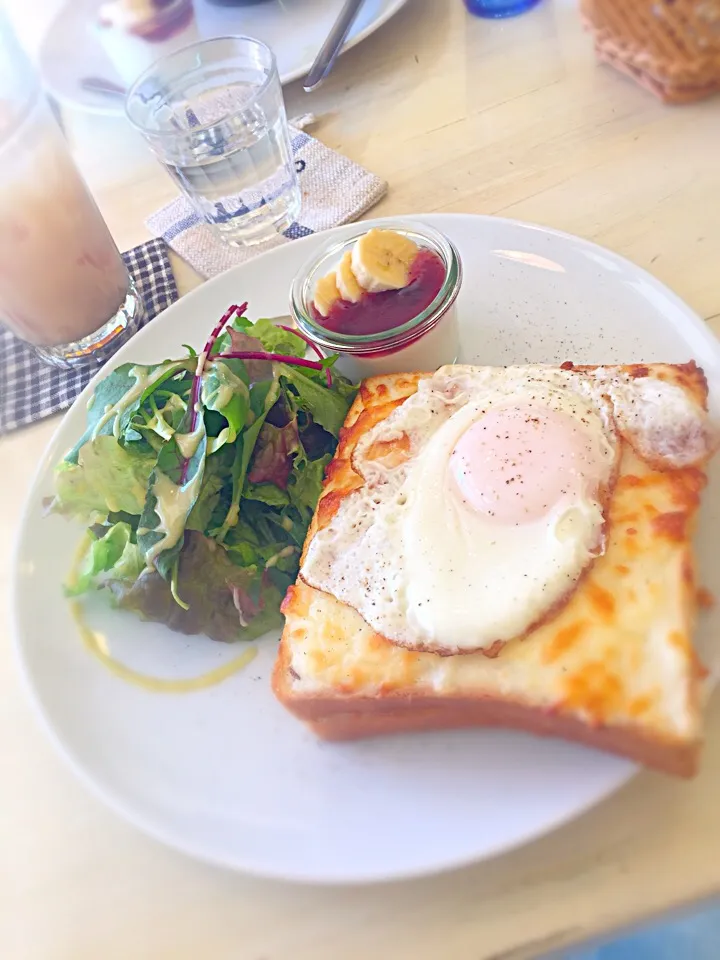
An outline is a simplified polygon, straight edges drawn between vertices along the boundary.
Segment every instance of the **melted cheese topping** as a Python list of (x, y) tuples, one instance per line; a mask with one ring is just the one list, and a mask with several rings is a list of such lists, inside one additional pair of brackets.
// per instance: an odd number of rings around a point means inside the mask
[[(695, 684), (699, 670), (690, 639), (695, 602), (690, 532), (705, 477), (697, 466), (659, 471), (639, 457), (628, 441), (623, 439), (619, 476), (609, 508), (606, 548), (560, 613), (522, 640), (512, 640), (494, 660), (480, 653), (446, 657), (399, 648), (371, 628), (353, 608), (301, 582), (291, 589), (285, 604), (286, 626), (284, 637), (294, 695), (388, 696), (394, 692), (495, 697), (570, 714), (594, 725), (615, 724), (644, 727), (671, 739), (694, 738), (700, 733)], [(332, 517), (343, 497), (360, 482), (348, 462), (357, 439), (413, 391), (418, 378), (397, 378), (391, 390), (381, 383), (364, 387), (363, 402), (353, 412), (308, 539)], [(689, 375), (682, 388), (700, 394), (703, 388)]]
[(691, 690), (695, 667), (689, 635), (688, 603), (692, 584), (690, 555), (686, 540), (677, 538), (676, 515), (687, 519), (695, 504), (699, 479), (696, 471), (666, 475), (649, 471), (631, 450), (626, 449), (610, 511), (607, 549), (559, 615), (524, 639), (510, 642), (498, 657), (490, 660), (483, 653), (446, 657), (403, 650), (375, 632), (353, 608), (300, 582), (285, 609), (295, 691), (312, 694), (329, 688), (354, 694), (373, 695), (420, 687), (444, 695), (482, 693), (567, 711), (593, 723), (637, 722), (651, 725), (671, 735), (686, 736), (693, 732), (697, 719)]

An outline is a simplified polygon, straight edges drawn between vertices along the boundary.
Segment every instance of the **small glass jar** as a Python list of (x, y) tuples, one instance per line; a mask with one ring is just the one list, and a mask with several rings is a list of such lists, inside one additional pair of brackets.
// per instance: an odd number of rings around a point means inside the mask
[[(404, 222), (379, 221), (365, 223), (341, 241), (324, 248), (302, 267), (294, 280), (291, 292), (291, 312), (297, 327), (327, 355), (340, 354), (337, 364), (338, 371), (355, 381), (371, 376), (399, 372), (432, 371), (457, 359), (459, 347), (459, 332), (455, 302), (461, 286), (462, 270), (459, 254), (447, 237), (429, 226)], [(445, 267), (444, 281), (434, 300), (420, 313), (399, 325), (380, 332), (358, 335), (337, 332), (324, 327), (312, 307), (316, 282), (336, 267), (346, 251), (350, 250), (357, 239), (374, 227), (394, 231), (411, 239), (422, 249), (429, 250), (440, 258)]]

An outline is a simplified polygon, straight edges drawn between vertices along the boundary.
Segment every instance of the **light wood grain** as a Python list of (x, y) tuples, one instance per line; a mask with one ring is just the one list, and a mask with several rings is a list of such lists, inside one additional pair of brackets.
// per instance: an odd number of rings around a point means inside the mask
[[(14, 960), (231, 960), (365, 960), (369, 956), (408, 960), (523, 960), (672, 907), (720, 892), (720, 870), (713, 843), (720, 827), (720, 708), (712, 709), (702, 775), (690, 785), (643, 773), (617, 796), (559, 832), (499, 860), (428, 880), (364, 889), (298, 888), (225, 873), (193, 863), (134, 832), (91, 797), (60, 762), (30, 709), (14, 665), (7, 621), (12, 542), (26, 490), (55, 423), (45, 423), (0, 440), (0, 603), (4, 642), (0, 647), (0, 956)], [(594, 63), (573, 2), (547, 2), (518, 20), (491, 24), (468, 17), (460, 0), (413, 0), (395, 20), (340, 60), (328, 82), (309, 99), (296, 84), (286, 92), (290, 116), (311, 109), (321, 118), (315, 134), (389, 180), (390, 191), (377, 214), (449, 211), (493, 213), (548, 224), (598, 241), (654, 272), (720, 331), (719, 100), (682, 108), (663, 107), (629, 82)], [(144, 218), (174, 194), (173, 185), (122, 121), (67, 115), (68, 131), (81, 164), (121, 247), (145, 240)], [(191, 270), (178, 264), (182, 290), (198, 282)]]

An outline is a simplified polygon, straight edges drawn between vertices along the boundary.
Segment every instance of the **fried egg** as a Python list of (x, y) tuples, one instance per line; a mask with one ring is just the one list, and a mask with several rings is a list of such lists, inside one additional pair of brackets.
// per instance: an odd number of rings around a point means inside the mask
[(481, 368), (455, 366), (420, 381), (417, 392), (361, 438), (353, 454), (353, 468), (365, 483), (344, 499), (331, 521), (312, 537), (301, 567), (301, 579), (355, 608), (376, 631), (400, 646), (443, 654), (482, 652), (495, 656), (506, 642), (521, 637), (560, 609), (595, 558), (603, 552), (605, 515), (619, 463), (621, 446), (615, 422), (623, 414), (639, 432), (652, 432), (659, 406), (626, 376), (608, 383), (575, 370), (537, 367)]

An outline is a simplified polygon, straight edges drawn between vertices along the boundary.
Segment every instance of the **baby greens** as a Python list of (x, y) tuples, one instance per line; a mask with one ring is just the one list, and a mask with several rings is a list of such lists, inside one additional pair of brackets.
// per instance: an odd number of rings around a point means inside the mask
[(201, 353), (153, 365), (123, 364), (98, 383), (88, 407), (86, 431), (55, 471), (55, 494), (50, 511), (88, 523), (87, 538), (66, 590), (74, 596), (103, 587), (118, 606), (187, 634), (203, 633), (222, 642), (253, 638), (279, 623), (281, 597), (297, 573), (300, 550), (320, 492), (325, 467), (332, 457), (355, 387), (332, 371), (333, 359), (305, 360), (305, 341), (291, 330), (264, 319), (252, 324), (244, 315), (246, 305), (230, 308), (216, 326)]

